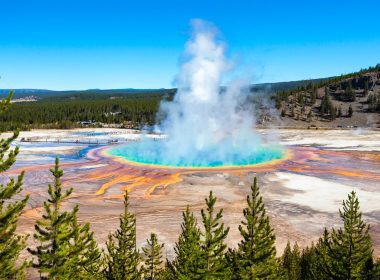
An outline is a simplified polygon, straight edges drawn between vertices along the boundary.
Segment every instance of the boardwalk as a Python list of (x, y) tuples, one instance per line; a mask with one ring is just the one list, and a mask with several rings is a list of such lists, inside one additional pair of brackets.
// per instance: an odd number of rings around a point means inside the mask
[[(26, 138), (23, 138), (19, 141), (23, 142), (40, 143), (46, 142), (44, 143), (54, 143), (73, 144), (77, 144), (94, 145), (115, 144), (116, 144), (120, 143), (118, 139), (109, 139), (105, 140), (101, 139), (80, 139), (60, 138), (56, 138), (36, 137), (30, 137)], [(124, 142), (137, 141), (135, 140), (129, 139), (125, 139)]]

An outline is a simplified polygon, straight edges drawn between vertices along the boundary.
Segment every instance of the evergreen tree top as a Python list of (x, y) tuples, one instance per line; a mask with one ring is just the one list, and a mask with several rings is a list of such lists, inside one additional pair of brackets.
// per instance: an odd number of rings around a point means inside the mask
[[(29, 263), (25, 261), (18, 261), (18, 258), (21, 252), (26, 246), (27, 235), (20, 235), (16, 234), (17, 223), (20, 216), (27, 203), (29, 196), (19, 200), (14, 201), (14, 196), (20, 193), (22, 189), (24, 175), (24, 171), (16, 178), (11, 178), (7, 184), (0, 184), (0, 279), (16, 279), (23, 278), (25, 268)], [(13, 141), (17, 138), (19, 134), (18, 130), (15, 130), (12, 137), (0, 139), (0, 173), (1, 173), (9, 169), (14, 163), (19, 152), (18, 146), (14, 149), (10, 148)], [(1, 101), (0, 115), (9, 107), (13, 92), (11, 92), (7, 98)]]
[(124, 196), (124, 212), (120, 215), (119, 222), (119, 227), (113, 234), (109, 234), (107, 244), (106, 242), (107, 252), (105, 252), (105, 259), (106, 267), (103, 273), (106, 279), (119, 280), (137, 280), (141, 278), (141, 273), (138, 268), (140, 260), (139, 252), (136, 247), (136, 220), (135, 215), (130, 212), (129, 207), (129, 198), (127, 190)]
[(343, 222), (343, 227), (336, 230), (333, 228), (330, 233), (326, 228), (317, 245), (317, 252), (320, 257), (323, 264), (321, 268), (326, 274), (335, 279), (371, 279), (373, 271), (372, 244), (369, 232), (370, 227), (363, 221), (359, 203), (356, 193), (353, 190), (342, 203), (343, 207), (339, 210), (340, 216)]
[(247, 206), (243, 211), (244, 219), (239, 226), (239, 229), (242, 239), (238, 245), (237, 255), (236, 259), (239, 276), (243, 279), (273, 279), (277, 278), (278, 266), (276, 259), (275, 236), (269, 222), (269, 218), (266, 213), (265, 207), (257, 185), (257, 180), (255, 176), (251, 189), (251, 195), (247, 195)]
[(149, 239), (147, 239), (147, 246), (146, 246), (142, 248), (144, 255), (144, 275), (145, 279), (152, 280), (156, 279), (158, 275), (162, 272), (162, 266), (163, 262), (162, 257), (162, 250), (164, 247), (164, 243), (160, 244), (158, 241), (157, 236), (155, 233), (151, 233)]

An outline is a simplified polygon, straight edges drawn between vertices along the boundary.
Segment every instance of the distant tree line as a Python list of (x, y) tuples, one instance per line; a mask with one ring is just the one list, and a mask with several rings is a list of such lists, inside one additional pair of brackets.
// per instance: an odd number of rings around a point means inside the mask
[(114, 97), (110, 96), (99, 98), (92, 98), (88, 94), (83, 98), (74, 98), (71, 96), (44, 99), (36, 102), (25, 102), (15, 103), (4, 113), (0, 117), (0, 131), (10, 131), (19, 128), (22, 130), (27, 130), (33, 128), (65, 128), (80, 127), (82, 122), (89, 122), (97, 126), (96, 123), (113, 124), (121, 124), (125, 122), (129, 122), (134, 127), (138, 128), (145, 125), (151, 125), (155, 123), (156, 116), (161, 100), (171, 98), (171, 95), (157, 93), (153, 94), (133, 94)]
[[(177, 89), (168, 89), (137, 93), (122, 93), (116, 90), (105, 93), (87, 91), (81, 92), (65, 92), (61, 95), (55, 96), (51, 93), (45, 93), (46, 97), (36, 102), (23, 102), (12, 104), (8, 111), (0, 115), (0, 131), (12, 131), (16, 129), (27, 130), (35, 128), (69, 128), (82, 127), (84, 122), (88, 125), (97, 126), (104, 124), (128, 124), (128, 127), (140, 128), (146, 125), (150, 126), (157, 122), (157, 111), (162, 100), (172, 100)], [(330, 85), (354, 77), (361, 77), (367, 73), (374, 72), (380, 72), (380, 64), (357, 72), (326, 79), (315, 80), (308, 83), (306, 81), (283, 83), (274, 87), (275, 92), (270, 95), (282, 117), (289, 116), (298, 120), (304, 114), (305, 120), (310, 121), (313, 116), (313, 109), (317, 99), (322, 99), (322, 104), (317, 112), (321, 113), (322, 117), (332, 120), (343, 115), (341, 108), (333, 108), (332, 103), (323, 99), (323, 96), (318, 96), (318, 89), (324, 88), (328, 90)], [(367, 96), (368, 112), (380, 112), (380, 101), (379, 94), (368, 94), (368, 80), (363, 79), (364, 96)], [(337, 101), (352, 102), (356, 100), (356, 93), (350, 80), (344, 84), (344, 92), (334, 95)], [(258, 86), (252, 89), (251, 102), (261, 104), (254, 97), (256, 91), (265, 90)], [(347, 112), (344, 116), (351, 116), (354, 108), (350, 108), (351, 114)], [(288, 103), (290, 107), (285, 109), (284, 103)], [(324, 99), (331, 98), (325, 95)]]

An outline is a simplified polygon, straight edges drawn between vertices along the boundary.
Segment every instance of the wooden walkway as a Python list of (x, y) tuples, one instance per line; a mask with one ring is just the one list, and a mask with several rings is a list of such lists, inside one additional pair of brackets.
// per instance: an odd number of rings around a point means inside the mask
[[(105, 140), (107, 141), (98, 140), (82, 139), (84, 140), (78, 139), (53, 139), (37, 137), (30, 137), (28, 138), (23, 138), (20, 140), (21, 142), (40, 143), (48, 143), (75, 144), (96, 145), (112, 144), (116, 144), (120, 143), (117, 139), (113, 140)], [(131, 140), (127, 139), (124, 141), (128, 142), (133, 141), (137, 141), (135, 140)]]

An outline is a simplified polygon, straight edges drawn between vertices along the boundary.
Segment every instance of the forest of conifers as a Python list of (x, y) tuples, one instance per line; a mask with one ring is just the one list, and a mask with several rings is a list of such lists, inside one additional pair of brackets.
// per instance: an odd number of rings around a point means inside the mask
[[(161, 89), (159, 90), (98, 90), (59, 92), (43, 92), (36, 95), (39, 99), (34, 102), (20, 102), (12, 104), (8, 111), (0, 116), (0, 131), (11, 131), (15, 129), (28, 130), (34, 128), (61, 128), (65, 129), (83, 126), (84, 121), (88, 125), (97, 127), (109, 124), (117, 124), (130, 128), (140, 128), (144, 126), (151, 126), (157, 122), (157, 112), (162, 100), (172, 100), (177, 89)], [(345, 80), (360, 77), (369, 73), (380, 73), (380, 65), (375, 66), (353, 73), (331, 78), (269, 84), (252, 85), (250, 89), (252, 96), (250, 100), (261, 103), (255, 107), (259, 108), (262, 103), (267, 105), (271, 103), (279, 110), (279, 115), (294, 118), (295, 114), (291, 111), (285, 112), (283, 103), (294, 100), (296, 107), (305, 112), (305, 118), (309, 119), (315, 114), (330, 120), (343, 115), (339, 108), (335, 108), (330, 101), (333, 97), (344, 102), (351, 102), (356, 98), (353, 90), (347, 92), (350, 98), (342, 99), (327, 93), (322, 97), (316, 96), (316, 89), (323, 88), (328, 92), (327, 87)], [(371, 112), (380, 112), (380, 92), (368, 94), (366, 103)], [(315, 102), (318, 97), (322, 100), (321, 105), (315, 108)], [(309, 116), (306, 116), (305, 106), (310, 107)], [(265, 93), (254, 97), (256, 92)], [(353, 112), (351, 107), (351, 114), (345, 114), (351, 117)]]
[(165, 98), (170, 98), (170, 95), (163, 93), (148, 93), (146, 94), (135, 94), (111, 96), (107, 94), (99, 96), (89, 94), (77, 95), (72, 96), (72, 99), (62, 97), (48, 98), (35, 102), (26, 102), (14, 103), (5, 114), (0, 115), (0, 130), (7, 131), (16, 129), (27, 130), (31, 128), (64, 128), (79, 127), (82, 121), (100, 122), (107, 124), (122, 123), (126, 120), (137, 127), (141, 124), (146, 124), (151, 125), (154, 123), (158, 107), (161, 100)]
[[(197, 220), (189, 207), (184, 211), (180, 234), (174, 247), (175, 255), (173, 259), (163, 259), (163, 249), (165, 245), (160, 242), (161, 238), (154, 233), (147, 236), (147, 245), (137, 249), (136, 238), (136, 218), (129, 206), (128, 192), (124, 197), (124, 209), (122, 209), (117, 229), (109, 234), (105, 249), (101, 249), (95, 239), (89, 223), (83, 224), (78, 222), (79, 206), (70, 209), (62, 208), (63, 201), (69, 198), (73, 190), (62, 188), (61, 181), (63, 175), (58, 158), (50, 172), (54, 178), (54, 183), (47, 186), (48, 198), (44, 203), (41, 217), (36, 222), (33, 237), (16, 233), (18, 220), (30, 197), (22, 195), (23, 173), (0, 187), (0, 279), (23, 279), (31, 269), (37, 270), (41, 279), (175, 279), (282, 279), (290, 280), (299, 279), (340, 279), (344, 280), (365, 279), (380, 279), (380, 262), (374, 258), (369, 225), (363, 220), (358, 198), (355, 192), (350, 193), (339, 211), (342, 223), (340, 228), (326, 228), (319, 240), (302, 249), (296, 244), (288, 246), (279, 258), (275, 246), (276, 236), (272, 228), (256, 180), (252, 183), (251, 193), (247, 198), (242, 221), (239, 227), (240, 239), (237, 248), (228, 248), (226, 241), (230, 228), (223, 223), (223, 210), (217, 207), (217, 199), (211, 192), (205, 200), (205, 207), (201, 211), (201, 218)], [(0, 140), (0, 173), (12, 168), (18, 153), (18, 148), (11, 148), (11, 144), (18, 136), (17, 130), (12, 137)], [(30, 257), (21, 258), (20, 254), (26, 248)], [(2, 108), (7, 108), (10, 99), (2, 101)], [(28, 241), (35, 240), (35, 247)], [(24, 198), (15, 199), (16, 194)]]

